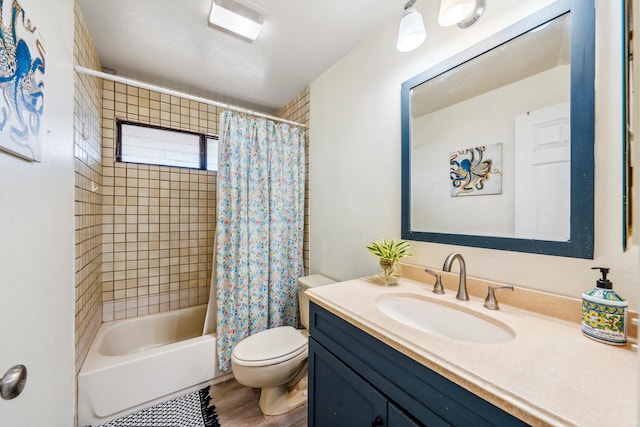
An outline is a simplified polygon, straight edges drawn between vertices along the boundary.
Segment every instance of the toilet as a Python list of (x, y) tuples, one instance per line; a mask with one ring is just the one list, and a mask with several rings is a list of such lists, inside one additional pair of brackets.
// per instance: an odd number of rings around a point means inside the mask
[(278, 327), (259, 332), (244, 339), (233, 348), (231, 360), (233, 373), (238, 383), (249, 387), (262, 389), (259, 403), (261, 411), (266, 415), (277, 415), (285, 413), (305, 403), (307, 399), (307, 375), (309, 302), (304, 292), (310, 288), (336, 282), (321, 274), (299, 277), (299, 306), (301, 323), (305, 329), (299, 330), (290, 326)]

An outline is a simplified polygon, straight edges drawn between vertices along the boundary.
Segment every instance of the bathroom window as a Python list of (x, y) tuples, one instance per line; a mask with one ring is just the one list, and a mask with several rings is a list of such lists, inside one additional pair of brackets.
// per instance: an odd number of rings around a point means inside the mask
[(217, 171), (218, 146), (218, 137), (214, 136), (147, 125), (121, 121), (117, 121), (117, 137), (116, 160), (120, 162), (167, 166)]
[(211, 171), (217, 171), (218, 167), (218, 136), (206, 136), (206, 170)]

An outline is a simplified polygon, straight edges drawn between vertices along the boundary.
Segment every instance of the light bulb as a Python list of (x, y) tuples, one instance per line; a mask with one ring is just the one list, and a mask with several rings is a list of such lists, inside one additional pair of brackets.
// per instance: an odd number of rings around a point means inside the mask
[(442, 0), (441, 2), (438, 20), (439, 25), (445, 27), (454, 25), (468, 18), (473, 12), (476, 6), (476, 0)]
[(414, 7), (410, 7), (405, 10), (400, 23), (398, 35), (397, 46), (398, 51), (403, 52), (407, 52), (413, 50), (422, 44), (426, 38), (426, 32), (421, 14)]

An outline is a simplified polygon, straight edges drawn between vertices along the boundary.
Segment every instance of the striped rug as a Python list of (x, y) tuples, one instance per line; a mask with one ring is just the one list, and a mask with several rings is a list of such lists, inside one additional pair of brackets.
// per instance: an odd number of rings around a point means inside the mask
[(215, 408), (215, 406), (210, 404), (211, 397), (209, 395), (210, 386), (200, 390), (160, 403), (156, 405), (108, 422), (95, 427), (220, 427)]

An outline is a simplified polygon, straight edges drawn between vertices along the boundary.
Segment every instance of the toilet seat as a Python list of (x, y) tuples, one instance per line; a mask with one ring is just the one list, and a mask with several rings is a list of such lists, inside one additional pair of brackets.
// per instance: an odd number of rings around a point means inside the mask
[(244, 366), (266, 366), (281, 363), (294, 358), (308, 351), (307, 347), (308, 339), (298, 330), (290, 326), (283, 326), (259, 332), (243, 340), (235, 346), (232, 352), (232, 359), (234, 363)]

